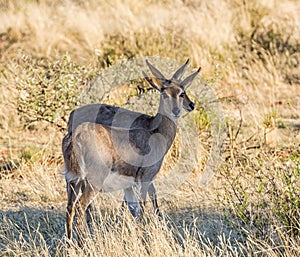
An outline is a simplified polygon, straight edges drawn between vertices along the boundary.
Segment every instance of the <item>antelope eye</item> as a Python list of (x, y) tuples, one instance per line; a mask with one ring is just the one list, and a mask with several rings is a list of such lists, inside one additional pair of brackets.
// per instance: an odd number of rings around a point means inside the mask
[(182, 98), (185, 96), (185, 92), (183, 92), (178, 96)]
[(161, 93), (164, 99), (169, 98), (169, 95), (164, 91), (161, 92)]

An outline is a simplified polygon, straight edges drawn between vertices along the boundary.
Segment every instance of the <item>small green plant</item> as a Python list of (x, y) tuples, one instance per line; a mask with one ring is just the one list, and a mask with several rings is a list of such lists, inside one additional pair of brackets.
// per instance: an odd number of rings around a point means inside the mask
[(274, 211), (279, 221), (282, 225), (287, 233), (292, 236), (300, 236), (300, 226), (299, 222), (300, 218), (300, 163), (299, 154), (296, 153), (290, 156), (290, 160), (291, 164), (284, 169), (280, 169), (275, 176), (279, 179), (280, 183), (272, 183), (272, 190), (269, 191), (270, 197), (275, 200), (274, 203)]
[(33, 145), (27, 145), (20, 153), (20, 159), (26, 161), (24, 162), (31, 161), (36, 161), (41, 153), (41, 149)]
[(207, 130), (210, 126), (211, 121), (210, 120), (207, 113), (204, 110), (200, 109), (199, 111), (191, 113), (194, 120), (199, 131)]
[(276, 111), (274, 110), (265, 115), (263, 122), (265, 128), (273, 128), (275, 125), (276, 119), (278, 115)]
[[(254, 175), (243, 171), (234, 176), (229, 174), (230, 166), (221, 173), (226, 181), (225, 193), (219, 195), (219, 201), (223, 203), (226, 202), (225, 206), (230, 206), (230, 208), (224, 211), (224, 215), (228, 218), (234, 216), (230, 222), (236, 229), (250, 233), (254, 233), (257, 238), (264, 240), (271, 237), (270, 230), (274, 227), (293, 238), (299, 237), (300, 231), (300, 183), (300, 167), (299, 154), (296, 149), (288, 158), (277, 158), (274, 164), (270, 165), (267, 160), (261, 158), (267, 153), (263, 152), (261, 156), (259, 155), (248, 164), (256, 174)], [(236, 161), (237, 165), (243, 165), (240, 161)]]

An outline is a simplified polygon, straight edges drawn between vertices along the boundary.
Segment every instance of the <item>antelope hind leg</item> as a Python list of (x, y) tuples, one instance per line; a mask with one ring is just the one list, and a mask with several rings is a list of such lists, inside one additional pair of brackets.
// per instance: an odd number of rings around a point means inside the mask
[(87, 183), (82, 194), (76, 203), (75, 207), (76, 217), (76, 222), (75, 229), (77, 234), (79, 247), (82, 247), (84, 244), (84, 240), (83, 240), (85, 232), (84, 222), (85, 220), (85, 214), (88, 207), (91, 203), (94, 197), (97, 195), (98, 191), (94, 190), (91, 185)]
[(67, 234), (68, 239), (71, 240), (72, 238), (72, 232), (73, 222), (75, 214), (75, 208), (74, 210), (75, 203), (77, 199), (78, 195), (81, 185), (81, 183), (69, 182), (67, 182), (67, 195), (68, 199), (67, 206), (66, 218)]

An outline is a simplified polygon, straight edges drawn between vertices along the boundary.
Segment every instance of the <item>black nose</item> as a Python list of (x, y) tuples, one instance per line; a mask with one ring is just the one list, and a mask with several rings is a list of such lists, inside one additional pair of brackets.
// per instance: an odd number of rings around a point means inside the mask
[(189, 105), (189, 106), (193, 111), (195, 107), (195, 105), (192, 101)]

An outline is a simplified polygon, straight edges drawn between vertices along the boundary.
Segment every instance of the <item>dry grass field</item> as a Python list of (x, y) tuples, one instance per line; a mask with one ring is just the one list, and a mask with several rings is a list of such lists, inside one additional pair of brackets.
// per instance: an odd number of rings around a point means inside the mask
[[(140, 1), (54, 0), (0, 0), (0, 256), (291, 256), (299, 256), (300, 248), (300, 14), (300, 2), (296, 0), (211, 0)], [(190, 56), (194, 68), (201, 66), (201, 83), (207, 83), (214, 91), (222, 107), (227, 133), (221, 165), (210, 183), (200, 188), (198, 182), (209, 154), (212, 140), (211, 121), (197, 96), (199, 89), (193, 85), (189, 91), (198, 108), (188, 115), (196, 125), (197, 135), (200, 144), (196, 164), (189, 171), (187, 179), (174, 189), (159, 187), (159, 202), (165, 217), (164, 221), (157, 221), (149, 202), (145, 219), (142, 223), (135, 223), (127, 212), (118, 225), (114, 221), (121, 204), (118, 195), (101, 194), (96, 200), (93, 211), (93, 231), (86, 239), (86, 246), (80, 250), (74, 241), (68, 250), (65, 228), (66, 190), (62, 173), (63, 165), (61, 141), (66, 131), (66, 122), (70, 111), (79, 105), (80, 96), (95, 76), (121, 60), (147, 56), (167, 57), (182, 63)], [(133, 81), (112, 91), (102, 101), (124, 106), (141, 98), (147, 99), (158, 98), (158, 94), (142, 89), (146, 84), (142, 81)], [(167, 158), (162, 171), (163, 175), (176, 163), (182, 142), (178, 139)], [(150, 113), (156, 108), (147, 104), (134, 107)]]

